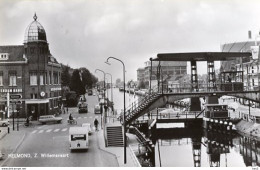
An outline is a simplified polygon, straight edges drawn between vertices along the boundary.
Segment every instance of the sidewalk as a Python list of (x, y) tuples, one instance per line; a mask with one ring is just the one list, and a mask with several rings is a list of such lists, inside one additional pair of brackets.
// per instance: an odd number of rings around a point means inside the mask
[(118, 161), (119, 167), (136, 167), (134, 161), (131, 156), (130, 149), (128, 146), (129, 145), (138, 144), (138, 142), (135, 135), (134, 135), (127, 133), (127, 143), (126, 154), (127, 162), (128, 163), (124, 164), (124, 147), (105, 147), (104, 133), (103, 129), (99, 131), (97, 135), (98, 137), (99, 145), (100, 149), (110, 153), (114, 155), (117, 159)]
[(0, 150), (2, 154), (6, 154), (4, 155), (4, 159), (0, 161), (0, 167), (3, 167), (5, 163), (8, 159), (8, 154), (13, 153), (14, 153), (23, 141), (25, 139), (26, 133), (27, 132), (20, 130), (22, 131), (13, 131), (11, 128), (9, 135), (8, 133), (1, 139), (0, 140)]

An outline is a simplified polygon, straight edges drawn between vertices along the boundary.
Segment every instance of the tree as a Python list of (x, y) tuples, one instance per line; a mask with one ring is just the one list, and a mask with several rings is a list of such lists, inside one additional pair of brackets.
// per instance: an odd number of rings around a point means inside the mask
[(142, 79), (142, 81), (140, 81), (138, 85), (138, 89), (145, 89), (145, 83)]
[(78, 96), (79, 95), (82, 95), (86, 93), (86, 92), (85, 88), (80, 78), (80, 73), (78, 69), (75, 69), (73, 72), (72, 77), (71, 75), (70, 88), (71, 90), (76, 92)]
[(93, 84), (94, 84), (99, 80), (91, 73), (90, 72), (88, 69), (83, 67), (84, 68), (80, 68), (80, 70), (82, 74), (82, 82), (84, 87), (87, 88), (92, 88)]
[(71, 75), (69, 73), (70, 68), (67, 64), (67, 67), (66, 65), (62, 65), (61, 80), (61, 84), (62, 86), (66, 86), (69, 87), (70, 83)]
[(117, 79), (116, 80), (116, 86), (119, 87), (121, 83), (121, 79), (119, 78)]

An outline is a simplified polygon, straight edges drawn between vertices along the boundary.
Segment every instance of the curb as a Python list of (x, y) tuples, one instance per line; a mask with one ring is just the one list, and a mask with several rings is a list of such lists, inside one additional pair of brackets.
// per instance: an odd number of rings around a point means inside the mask
[(5, 134), (3, 134), (0, 138), (0, 140), (4, 138), (8, 133), (6, 131)]
[[(26, 135), (26, 134), (25, 132), (22, 138), (19, 142), (17, 146), (15, 148), (10, 154), (13, 154), (19, 147), (22, 143)], [(0, 163), (0, 167), (4, 167), (2, 166), (10, 159), (9, 158), (5, 159), (2, 163), (1, 165)]]

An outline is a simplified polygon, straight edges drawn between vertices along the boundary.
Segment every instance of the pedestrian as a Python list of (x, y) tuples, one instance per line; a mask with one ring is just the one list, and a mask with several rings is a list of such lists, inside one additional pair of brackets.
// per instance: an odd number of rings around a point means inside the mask
[(68, 106), (67, 108), (67, 114), (68, 112)]
[(94, 125), (97, 132), (98, 130), (98, 126), (99, 122), (98, 122), (97, 118), (95, 118), (94, 123)]

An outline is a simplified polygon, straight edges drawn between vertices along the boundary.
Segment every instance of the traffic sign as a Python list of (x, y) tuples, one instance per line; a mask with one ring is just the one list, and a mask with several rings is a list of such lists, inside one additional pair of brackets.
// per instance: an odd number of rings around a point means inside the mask
[(18, 94), (10, 94), (10, 99), (21, 99), (22, 97), (22, 95)]

